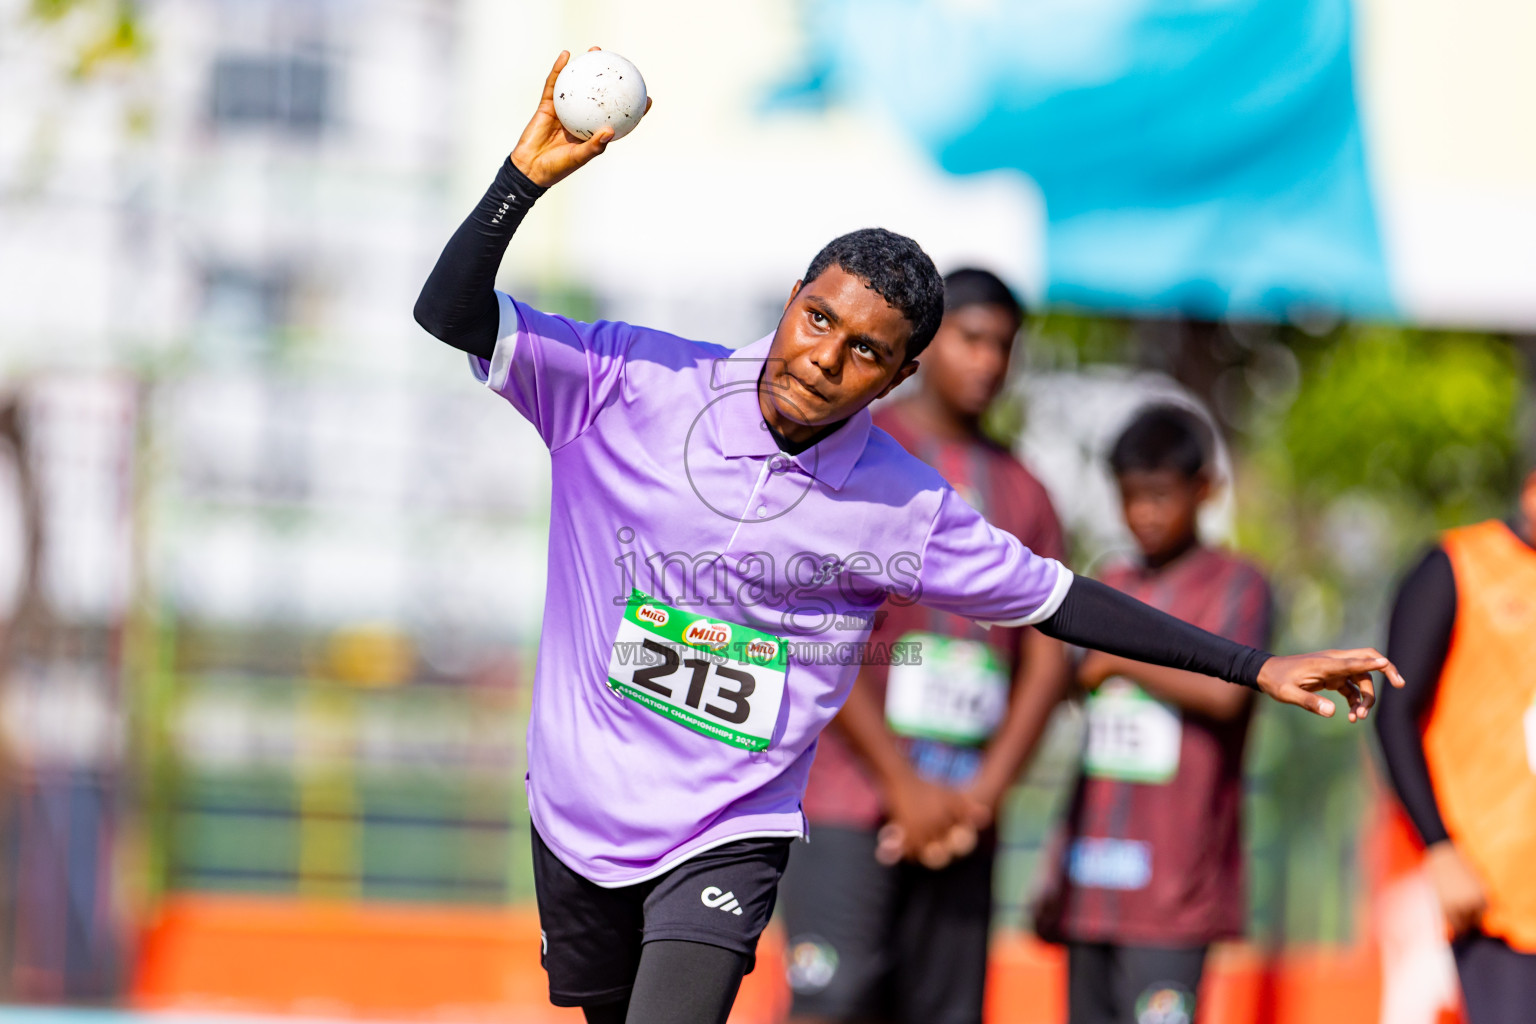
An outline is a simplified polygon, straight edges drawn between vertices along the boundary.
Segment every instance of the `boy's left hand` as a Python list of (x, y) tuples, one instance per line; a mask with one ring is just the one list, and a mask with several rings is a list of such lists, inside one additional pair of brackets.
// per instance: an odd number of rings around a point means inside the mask
[(1289, 656), (1274, 656), (1264, 663), (1259, 673), (1258, 684), (1261, 690), (1277, 701), (1302, 707), (1322, 717), (1332, 717), (1335, 711), (1334, 702), (1317, 694), (1323, 690), (1335, 690), (1345, 698), (1349, 708), (1348, 717), (1351, 722), (1364, 719), (1375, 702), (1374, 686), (1371, 673), (1380, 670), (1394, 687), (1403, 687), (1404, 680), (1395, 666), (1375, 649), (1336, 650)]

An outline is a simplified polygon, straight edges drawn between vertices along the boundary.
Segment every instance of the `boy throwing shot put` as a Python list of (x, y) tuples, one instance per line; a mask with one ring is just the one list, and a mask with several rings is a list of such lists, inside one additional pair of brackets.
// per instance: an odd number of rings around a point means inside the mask
[[(815, 841), (794, 846), (781, 891), (796, 1022), (910, 1021), (914, 1024), (980, 1024), (991, 917), (995, 832), (988, 826), (1062, 693), (1068, 668), (1063, 645), (1031, 628), (984, 628), (967, 618), (906, 602), (892, 602), (878, 612), (872, 638), (884, 645), (909, 644), (922, 660), (892, 665), (874, 661), (864, 666), (845, 706), (819, 741), (804, 804)], [(945, 276), (945, 316), (924, 357), (915, 395), (875, 412), (874, 422), (930, 466), (990, 522), (1041, 556), (1062, 558), (1062, 530), (1045, 489), (1015, 457), (981, 433), (980, 419), (1004, 384), (1023, 309), (1004, 282), (986, 270), (962, 269)], [(881, 863), (878, 835), (882, 825), (919, 847), (919, 862)], [(962, 844), (975, 847), (944, 865), (957, 818)]]
[[(1088, 738), (1081, 772), (1035, 917), (1040, 935), (1068, 946), (1070, 1024), (1140, 1024), (1145, 1021), (1192, 1021), (1207, 948), (1214, 941), (1243, 935), (1246, 915), (1240, 821), (1243, 751), (1253, 704), (1252, 694), (1205, 675), (1092, 651), (1082, 662), (1077, 676), (1087, 696)], [(1117, 439), (1109, 459), (1121, 495), (1123, 512), (1139, 552), (1134, 561), (1111, 568), (1102, 579), (1116, 589), (1239, 643), (1261, 647), (1269, 641), (1271, 607), (1268, 584), (1251, 564), (1200, 543), (1196, 518), (1211, 489), (1211, 437), (1198, 415), (1181, 407), (1160, 404), (1141, 411)]]
[(553, 479), (548, 581), (528, 739), (535, 881), (552, 1001), (581, 1007), (589, 1022), (724, 1022), (771, 911), (791, 840), (806, 834), (800, 806), (818, 735), (840, 708), (862, 663), (873, 613), (891, 596), (1001, 626), (1033, 625), (1053, 638), (1220, 677), (1328, 716), (1336, 706), (1318, 691), (1338, 690), (1354, 720), (1375, 702), (1371, 671), (1396, 672), (1375, 650), (1279, 657), (1200, 631), (1068, 570), (990, 525), (931, 469), (872, 424), (867, 406), (912, 375), (942, 316), (942, 280), (913, 240), (874, 228), (833, 239), (792, 286), (774, 333), (736, 350), (617, 322), (586, 324), (543, 313), (494, 288), (496, 269), (518, 225), (544, 192), (605, 150), (611, 129), (579, 141), (558, 123), (552, 93), (565, 53), (552, 68), (536, 111), (487, 193), (449, 241), (416, 302), (416, 319), (434, 336), (468, 353), (477, 376), (533, 424), (550, 452)]

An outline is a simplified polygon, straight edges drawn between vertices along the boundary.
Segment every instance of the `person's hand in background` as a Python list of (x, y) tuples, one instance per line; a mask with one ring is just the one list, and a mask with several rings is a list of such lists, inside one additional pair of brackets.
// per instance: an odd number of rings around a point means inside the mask
[(882, 863), (893, 864), (905, 859), (914, 860), (935, 871), (975, 849), (979, 830), (990, 822), (990, 809), (969, 794), (921, 779), (915, 773), (897, 784), (887, 786), (885, 791), (889, 820), (880, 831), (875, 858)]
[(1449, 839), (1431, 845), (1426, 852), (1426, 861), (1432, 882), (1449, 930), (1454, 937), (1478, 927), (1481, 917), (1487, 906), (1486, 894), (1481, 880)]

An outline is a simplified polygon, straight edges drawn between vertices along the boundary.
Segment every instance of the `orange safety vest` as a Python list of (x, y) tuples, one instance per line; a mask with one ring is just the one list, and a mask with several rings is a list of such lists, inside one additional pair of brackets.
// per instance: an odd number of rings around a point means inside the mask
[(1519, 951), (1536, 952), (1536, 552), (1500, 521), (1492, 521), (1449, 531), (1442, 537), (1456, 583), (1457, 607), (1450, 647), (1423, 733), (1424, 748), (1436, 799), (1450, 838), (1484, 883), (1489, 903), (1481, 928)]

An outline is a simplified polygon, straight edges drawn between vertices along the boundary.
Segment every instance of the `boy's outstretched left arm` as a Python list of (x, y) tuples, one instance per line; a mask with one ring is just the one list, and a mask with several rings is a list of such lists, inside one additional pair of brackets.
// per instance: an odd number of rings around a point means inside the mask
[(1339, 693), (1347, 702), (1349, 721), (1363, 719), (1376, 700), (1371, 673), (1380, 670), (1396, 688), (1404, 683), (1393, 663), (1374, 649), (1334, 650), (1282, 657), (1222, 638), (1144, 604), (1100, 582), (1077, 575), (1053, 614), (1036, 625), (1040, 632), (1069, 643), (1144, 662), (1214, 676), (1261, 691), (1280, 702), (1297, 705), (1325, 718), (1335, 714), (1335, 702), (1319, 694), (1330, 689)]
[(997, 529), (951, 491), (946, 489), (922, 549), (916, 586), (903, 598), (995, 625), (1034, 625), (1042, 634), (1076, 645), (1143, 662), (1186, 670), (1248, 686), (1284, 703), (1295, 704), (1326, 718), (1335, 714), (1335, 703), (1319, 694), (1325, 690), (1336, 690), (1347, 702), (1351, 722), (1364, 717), (1376, 698), (1371, 672), (1382, 671), (1394, 686), (1401, 687), (1404, 680), (1389, 660), (1372, 648), (1282, 657), (1215, 635), (1146, 605), (1102, 583), (1073, 574), (1057, 561), (1035, 554), (1014, 536)]

